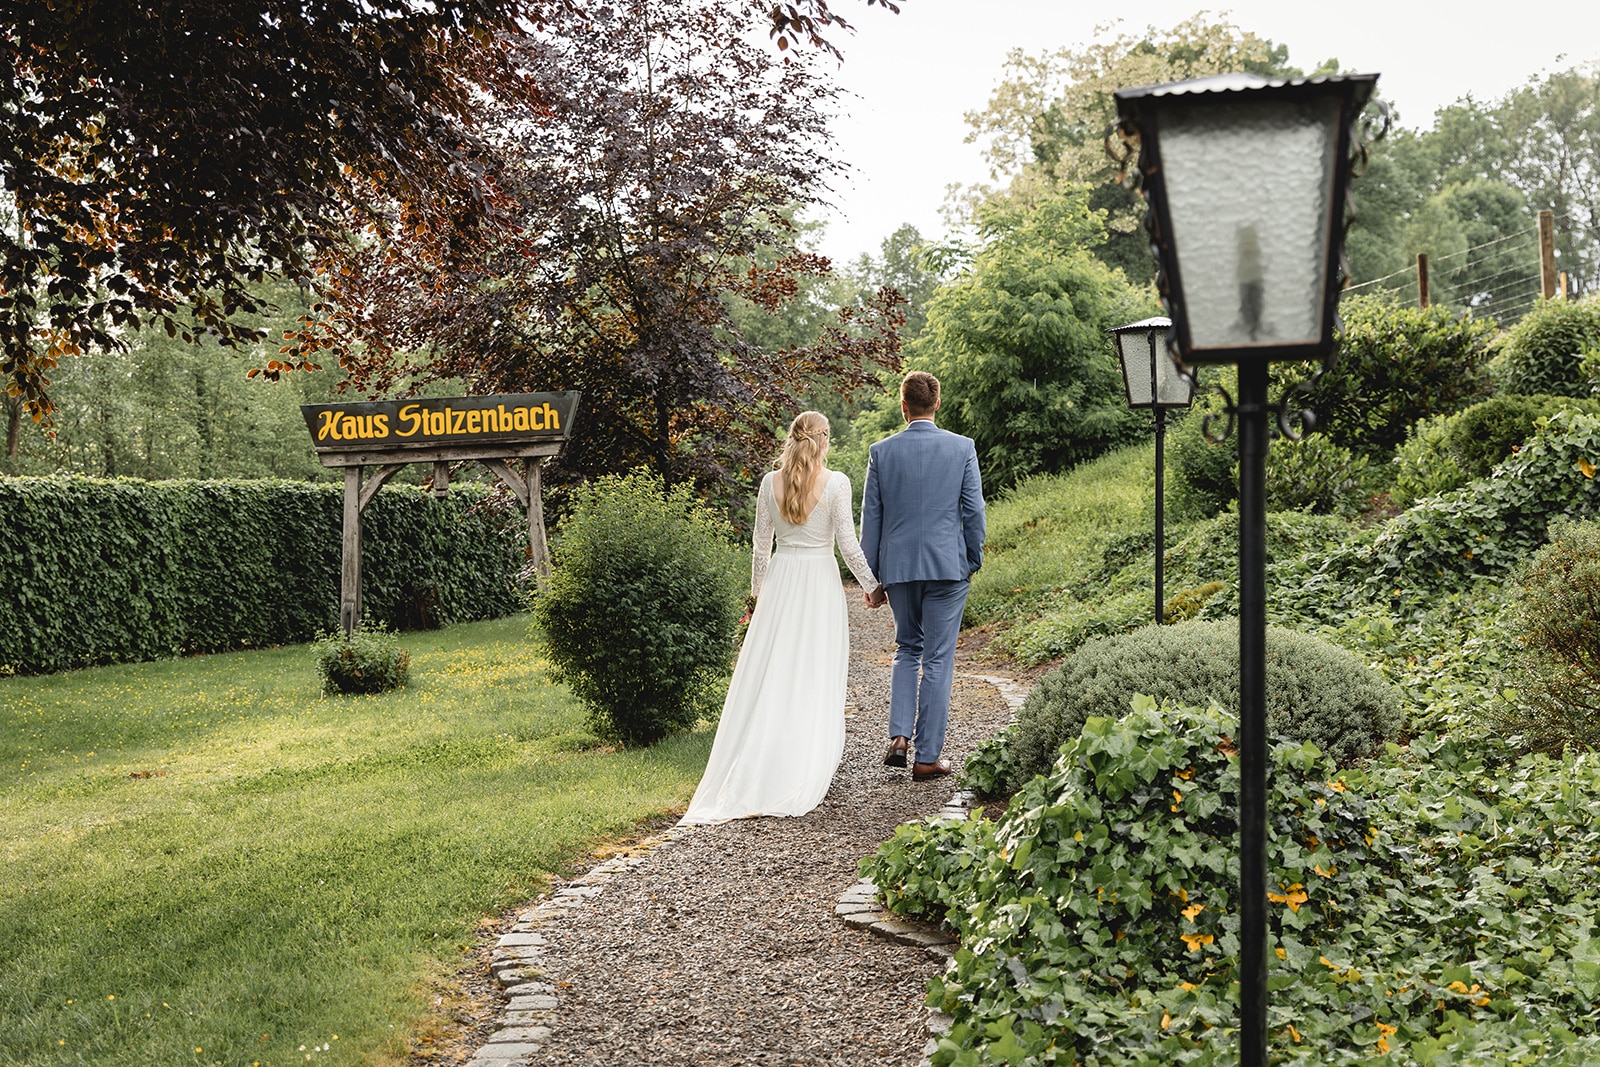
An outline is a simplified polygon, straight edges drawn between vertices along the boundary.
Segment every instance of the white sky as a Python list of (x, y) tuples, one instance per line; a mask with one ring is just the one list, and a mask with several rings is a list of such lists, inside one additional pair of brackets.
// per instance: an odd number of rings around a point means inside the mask
[[(1203, 10), (1195, 0), (1152, 0), (1125, 8), (1066, 0), (902, 0), (898, 16), (856, 0), (837, 0), (835, 8), (857, 26), (855, 36), (837, 35), (846, 57), (836, 76), (848, 96), (834, 125), (837, 153), (853, 170), (838, 182), (820, 250), (842, 264), (865, 252), (876, 252), (882, 239), (906, 221), (931, 238), (945, 231), (939, 211), (948, 183), (986, 181), (987, 171), (976, 144), (965, 144), (964, 111), (984, 108), (1011, 47), (1037, 51), (1090, 41), (1096, 25), (1120, 17), (1129, 33), (1151, 25), (1166, 29)], [(1334, 56), (1344, 69), (1380, 73), (1379, 92), (1396, 105), (1402, 126), (1429, 127), (1435, 110), (1467, 94), (1489, 101), (1538, 73), (1600, 59), (1600, 2), (1521, 6), (1483, 0), (1353, 0), (1315, 4), (1302, 0), (1244, 0), (1207, 10), (1288, 48), (1290, 63), (1307, 70)]]

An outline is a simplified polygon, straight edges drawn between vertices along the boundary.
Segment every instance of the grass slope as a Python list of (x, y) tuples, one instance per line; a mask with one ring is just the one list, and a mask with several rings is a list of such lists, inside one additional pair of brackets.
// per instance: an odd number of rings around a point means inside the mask
[(585, 843), (681, 804), (692, 791), (710, 748), (707, 732), (681, 736), (644, 752), (598, 750), (567, 690), (553, 685), (522, 617), (405, 636), (414, 658), (411, 687), (375, 697), (323, 697), (307, 649), (296, 647), (0, 681), (0, 1064), (259, 1064), (372, 1062), (400, 1053), (399, 1038), (422, 1012), (427, 977), (452, 967), (483, 913), (535, 894)]

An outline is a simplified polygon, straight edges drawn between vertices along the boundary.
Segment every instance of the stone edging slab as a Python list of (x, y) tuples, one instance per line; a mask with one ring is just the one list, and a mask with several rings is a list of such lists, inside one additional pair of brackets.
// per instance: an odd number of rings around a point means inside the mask
[[(844, 892), (835, 907), (835, 914), (849, 927), (864, 930), (886, 939), (922, 949), (936, 959), (950, 960), (959, 944), (953, 932), (929, 924), (905, 919), (888, 911), (878, 903), (879, 891), (872, 879), (864, 878)], [(986, 682), (995, 687), (1011, 709), (1013, 722), (1030, 689), (1010, 679), (997, 676), (967, 674), (963, 676)], [(953, 1022), (951, 1015), (929, 1008), (927, 1022), (930, 1038), (923, 1051), (925, 1065), (936, 1048), (938, 1037), (950, 1029)], [(976, 796), (969, 790), (957, 790), (936, 817), (963, 820), (969, 816)]]
[(499, 1027), (468, 1061), (468, 1067), (526, 1067), (551, 1036), (559, 1007), (555, 986), (546, 979), (542, 964), (546, 940), (540, 928), (562, 921), (579, 909), (593, 908), (608, 887), (631, 874), (653, 854), (693, 832), (695, 827), (673, 827), (660, 835), (642, 840), (632, 850), (635, 854), (608, 859), (554, 891), (551, 895), (518, 913), (515, 925), (499, 938), (491, 956), (490, 970), (496, 983), (509, 998), (499, 1017)]

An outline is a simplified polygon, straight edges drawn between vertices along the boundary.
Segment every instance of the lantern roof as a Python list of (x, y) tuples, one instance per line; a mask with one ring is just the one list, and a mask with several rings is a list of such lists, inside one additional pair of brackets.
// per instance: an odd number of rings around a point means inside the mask
[(1166, 329), (1171, 327), (1173, 321), (1167, 316), (1155, 316), (1149, 318), (1111, 328), (1107, 331), (1112, 333), (1131, 332), (1148, 329)]
[(1146, 97), (1241, 93), (1266, 88), (1286, 88), (1314, 87), (1329, 83), (1354, 83), (1356, 109), (1364, 107), (1375, 88), (1378, 74), (1322, 75), (1311, 77), (1273, 78), (1250, 72), (1232, 72), (1175, 82), (1120, 89), (1113, 94), (1118, 101), (1132, 101)]

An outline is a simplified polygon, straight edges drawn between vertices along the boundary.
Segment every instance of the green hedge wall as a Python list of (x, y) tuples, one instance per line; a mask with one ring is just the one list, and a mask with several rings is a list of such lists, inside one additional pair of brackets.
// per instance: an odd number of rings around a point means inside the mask
[[(343, 488), (288, 481), (147, 481), (49, 477), (0, 479), (0, 669), (36, 673), (90, 665), (303, 641), (337, 624)], [(517, 609), (512, 580), (522, 557), (514, 517), (482, 504), (484, 489), (461, 485), (440, 501), (410, 488), (392, 487), (380, 491), (364, 513), (364, 614), (393, 627), (497, 617)]]

